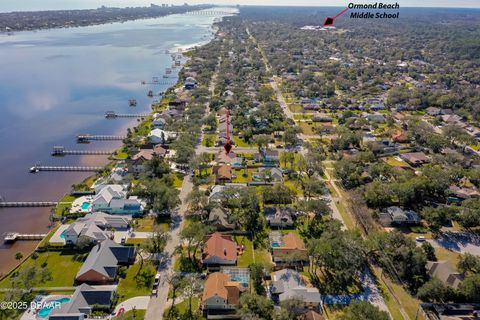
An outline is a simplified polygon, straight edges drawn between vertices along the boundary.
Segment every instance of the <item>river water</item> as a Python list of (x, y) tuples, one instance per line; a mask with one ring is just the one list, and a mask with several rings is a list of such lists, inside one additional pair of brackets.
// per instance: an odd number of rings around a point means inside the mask
[[(0, 196), (9, 201), (56, 201), (69, 191), (71, 184), (81, 182), (89, 173), (29, 173), (28, 168), (37, 163), (45, 165), (105, 165), (108, 161), (105, 156), (68, 156), (61, 158), (49, 156), (53, 146), (62, 145), (69, 149), (114, 150), (120, 146), (120, 142), (93, 142), (89, 144), (76, 145), (75, 136), (80, 133), (103, 134), (126, 134), (126, 128), (135, 125), (136, 120), (122, 119), (106, 120), (103, 113), (109, 110), (126, 113), (137, 113), (149, 111), (152, 99), (146, 96), (147, 90), (164, 91), (166, 86), (141, 85), (141, 80), (148, 80), (157, 75), (161, 81), (166, 68), (172, 67), (172, 57), (164, 51), (205, 42), (211, 39), (213, 22), (220, 17), (184, 14), (128, 22), (78, 28), (45, 30), (34, 32), (22, 32), (11, 35), (0, 34)], [(16, 209), (0, 209), (0, 234), (7, 232), (36, 233), (48, 231), (50, 209), (36, 208), (20, 208)], [(28, 253), (36, 246), (35, 242), (21, 241), (11, 245), (4, 245), (2, 240), (0, 248), (0, 273), (5, 273), (16, 264), (14, 257), (17, 252)], [(127, 104), (132, 97), (139, 102), (134, 109)]]

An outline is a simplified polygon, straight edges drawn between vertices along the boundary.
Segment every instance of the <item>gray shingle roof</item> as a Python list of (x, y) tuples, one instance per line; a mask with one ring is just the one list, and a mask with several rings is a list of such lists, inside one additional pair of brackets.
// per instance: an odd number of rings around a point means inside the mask
[(114, 241), (108, 239), (98, 244), (93, 248), (76, 276), (76, 278), (91, 270), (93, 270), (107, 277), (111, 278), (115, 277), (118, 263), (126, 263), (134, 257), (136, 248), (123, 246), (114, 242)]

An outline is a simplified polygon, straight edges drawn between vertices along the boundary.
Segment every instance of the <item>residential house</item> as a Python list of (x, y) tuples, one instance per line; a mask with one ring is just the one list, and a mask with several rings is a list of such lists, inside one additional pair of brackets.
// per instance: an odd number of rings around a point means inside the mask
[(139, 152), (136, 154), (128, 161), (129, 171), (134, 173), (138, 173), (143, 172), (145, 168), (144, 166), (146, 162), (152, 160), (155, 154), (160, 157), (165, 157), (168, 152), (168, 150), (164, 148), (159, 144), (157, 144), (151, 149), (145, 149), (141, 148)]
[(308, 255), (303, 241), (298, 234), (292, 233), (284, 234), (280, 232), (270, 232), (268, 236), (269, 237), (270, 247), (271, 252), (273, 261), (277, 264), (286, 264), (287, 262), (296, 263), (304, 263), (308, 262)]
[(419, 166), (430, 161), (430, 159), (425, 153), (421, 152), (410, 152), (408, 153), (402, 153), (400, 154), (400, 158), (408, 163), (413, 166)]
[(218, 232), (216, 232), (210, 235), (205, 243), (204, 248), (202, 254), (202, 264), (207, 267), (218, 267), (224, 265), (236, 265), (237, 257), (237, 251), (238, 253), (237, 244), (233, 240), (231, 236), (227, 235), (223, 235)]
[(219, 184), (224, 184), (232, 181), (232, 170), (230, 165), (224, 164), (219, 166), (218, 165), (213, 167), (213, 172), (216, 176), (216, 183)]
[(113, 234), (110, 230), (114, 229), (117, 230), (124, 230), (128, 229), (131, 217), (127, 216), (114, 216), (101, 212), (93, 212), (95, 213), (88, 214), (83, 217), (79, 218), (65, 229), (62, 233), (66, 244), (76, 244), (79, 238), (88, 239), (89, 242), (94, 244), (112, 238)]
[(214, 207), (210, 212), (208, 220), (209, 224), (209, 225), (213, 226), (219, 231), (233, 230), (234, 228), (234, 224), (230, 223), (228, 217), (228, 213), (227, 209), (220, 207)]
[(105, 240), (93, 247), (82, 266), (78, 272), (75, 279), (79, 282), (96, 283), (110, 283), (114, 281), (117, 275), (119, 265), (128, 265), (134, 262), (136, 254), (135, 247), (131, 246), (123, 246), (111, 240)]
[(333, 120), (333, 119), (330, 115), (326, 114), (322, 114), (318, 113), (320, 114), (315, 114), (312, 119), (313, 122), (332, 122)]
[(247, 184), (243, 183), (226, 183), (223, 185), (217, 185), (213, 186), (211, 190), (210, 189), (209, 200), (211, 202), (217, 202), (222, 200), (223, 195), (223, 191), (227, 188), (243, 188), (248, 186)]
[(388, 226), (411, 225), (419, 224), (421, 222), (421, 218), (419, 214), (412, 210), (405, 210), (397, 206), (393, 206), (387, 208), (379, 214), (379, 219), (383, 226)]
[(301, 300), (304, 308), (320, 310), (322, 302), (321, 295), (317, 288), (307, 287), (303, 278), (299, 272), (291, 269), (284, 269), (271, 273), (272, 280), (269, 287), (269, 290), (273, 300), (278, 303), (294, 298)]
[(257, 162), (262, 162), (266, 164), (273, 164), (278, 163), (279, 159), (279, 154), (278, 150), (268, 149), (264, 148), (258, 153), (254, 154), (254, 160)]
[(195, 78), (191, 77), (187, 77), (184, 83), (184, 88), (188, 90), (194, 89), (198, 84), (197, 80)]
[(207, 314), (211, 312), (223, 312), (234, 311), (238, 305), (240, 296), (243, 288), (239, 282), (231, 281), (228, 275), (220, 272), (216, 272), (209, 275), (205, 281), (203, 294), (201, 303), (203, 311)]
[(265, 207), (264, 212), (268, 225), (272, 227), (292, 227), (295, 221), (300, 214), (298, 211), (290, 207), (284, 207), (278, 206), (276, 207)]
[(297, 316), (297, 320), (325, 320), (325, 319), (322, 315), (317, 312), (313, 310), (310, 310)]
[(391, 137), (393, 142), (401, 143), (405, 143), (410, 141), (410, 139), (407, 133), (403, 130), (396, 130), (392, 133)]
[(451, 186), (450, 186), (449, 190), (452, 194), (454, 196), (459, 199), (464, 200), (472, 198), (479, 198), (480, 196), (480, 191), (474, 186), (473, 185), (469, 187), (461, 187), (455, 185)]
[[(227, 128), (226, 121), (224, 122), (221, 121), (218, 128), (219, 132), (218, 138), (221, 139), (226, 139), (227, 137)], [(228, 129), (228, 136), (231, 138), (233, 135), (233, 125), (230, 118)]]
[(460, 284), (464, 279), (464, 275), (458, 272), (446, 261), (427, 261), (426, 268), (429, 275), (436, 278), (446, 285), (451, 287), (457, 289)]
[(368, 121), (378, 123), (385, 123), (386, 121), (385, 115), (377, 113), (375, 114), (369, 114), (365, 117)]
[(133, 215), (141, 213), (143, 211), (144, 207), (143, 203), (136, 196), (132, 196), (128, 197), (124, 186), (120, 185), (106, 185), (97, 193), (92, 202), (92, 211), (98, 211), (115, 214), (131, 214)]
[(427, 114), (431, 115), (429, 116), (433, 116), (435, 117), (441, 115), (442, 115), (442, 110), (440, 108), (434, 107), (428, 107), (426, 110)]
[(167, 144), (177, 136), (174, 133), (165, 131), (161, 129), (154, 129), (149, 133), (148, 137), (150, 142), (156, 144)]
[(68, 302), (62, 304), (52, 309), (48, 317), (49, 320), (83, 320), (89, 317), (94, 310), (99, 307), (103, 310), (111, 308), (115, 297), (116, 287), (112, 286), (97, 286), (93, 287), (85, 283), (75, 288), (75, 291)]
[(282, 181), (283, 179), (283, 170), (277, 167), (260, 167), (258, 171), (260, 175), (265, 179), (263, 180), (272, 181)]
[(232, 151), (228, 154), (222, 150), (223, 151), (221, 151), (215, 155), (215, 162), (218, 164), (231, 164), (236, 157), (236, 156), (235, 152)]
[(152, 126), (154, 129), (162, 129), (165, 127), (166, 121), (165, 119), (161, 117), (161, 114), (157, 113), (156, 113), (153, 115)]
[(323, 134), (330, 134), (334, 133), (336, 129), (335, 130), (335, 125), (334, 125), (330, 123), (324, 123), (319, 127), (319, 131)]
[(426, 320), (474, 320), (479, 318), (480, 304), (472, 304), (468, 303), (462, 304), (440, 304), (422, 303), (420, 305), (423, 316)]
[(231, 160), (231, 164), (232, 168), (244, 168), (244, 163), (245, 161), (243, 157), (239, 157), (237, 156)]

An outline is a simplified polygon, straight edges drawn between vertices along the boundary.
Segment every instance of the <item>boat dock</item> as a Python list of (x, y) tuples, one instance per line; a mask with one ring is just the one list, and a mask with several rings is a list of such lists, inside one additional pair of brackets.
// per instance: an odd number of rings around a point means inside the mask
[(65, 147), (61, 146), (54, 146), (51, 155), (54, 156), (76, 155), (110, 155), (114, 153), (113, 151), (99, 150), (66, 150)]
[(96, 166), (47, 166), (35, 165), (28, 170), (32, 173), (37, 173), (42, 171), (73, 172), (96, 172), (100, 171), (104, 169), (104, 167)]
[(58, 202), (44, 201), (0, 201), (0, 208), (4, 208), (25, 207), (51, 207), (55, 206), (59, 203)]
[(4, 243), (12, 243), (19, 240), (41, 240), (48, 235), (46, 234), (23, 234), (12, 232), (8, 232), (4, 237)]
[(126, 136), (108, 135), (97, 135), (83, 134), (79, 134), (81, 135), (77, 135), (77, 142), (82, 143), (83, 143), (96, 140), (96, 141), (109, 140), (123, 140), (127, 137)]
[(117, 113), (113, 111), (107, 111), (105, 114), (105, 118), (144, 118), (149, 116), (149, 114), (148, 113), (134, 114), (121, 113)]

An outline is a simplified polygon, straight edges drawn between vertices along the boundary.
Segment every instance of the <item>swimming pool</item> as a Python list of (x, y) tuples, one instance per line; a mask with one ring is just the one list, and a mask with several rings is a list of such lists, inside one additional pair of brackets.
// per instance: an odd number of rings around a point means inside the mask
[(40, 317), (44, 318), (48, 316), (55, 307), (58, 307), (58, 304), (54, 303), (56, 302), (62, 304), (70, 301), (70, 298), (68, 297), (63, 297), (63, 298), (52, 300), (50, 300), (43, 303), (45, 303), (45, 307), (44, 307), (39, 310), (37, 315)]
[(65, 236), (64, 232), (66, 231), (64, 231), (60, 234), (60, 238), (65, 239)]
[(83, 202), (81, 206), (82, 211), (83, 210), (87, 210), (90, 206), (90, 202)]
[(281, 247), (280, 246), (280, 244), (276, 242), (272, 242), (271, 246), (275, 248)]

